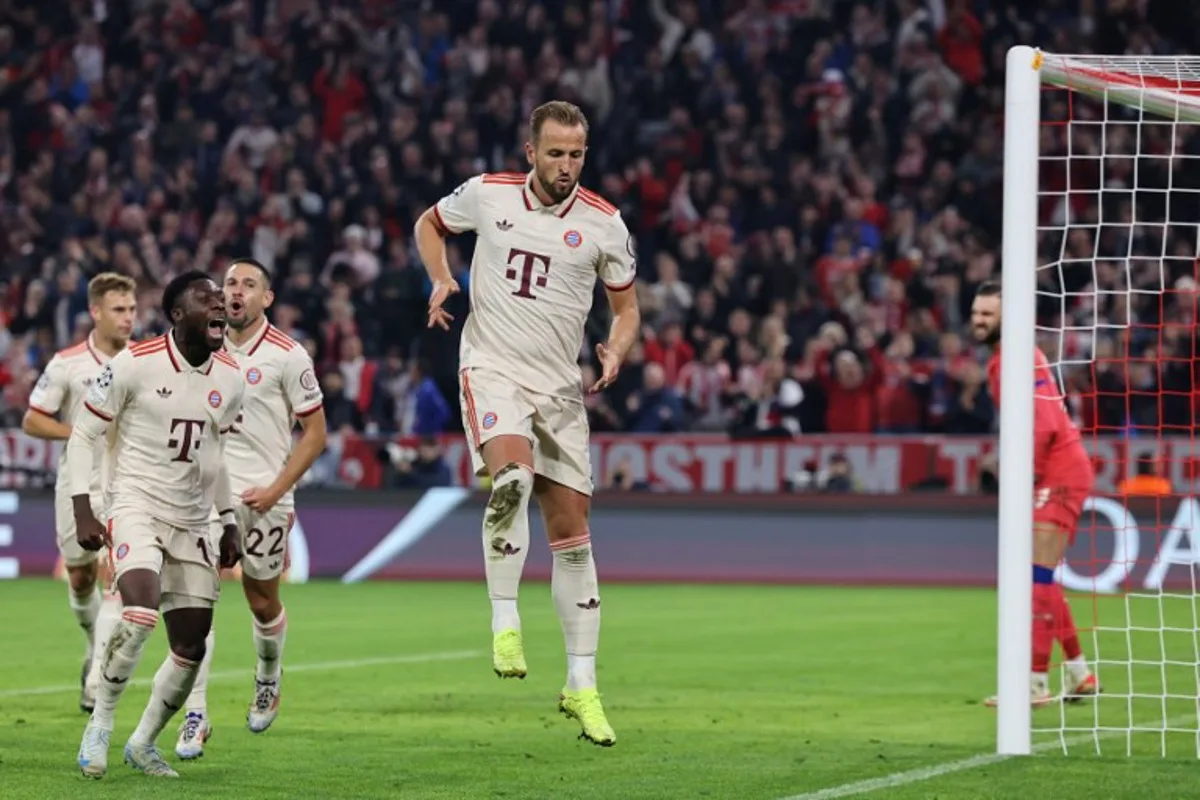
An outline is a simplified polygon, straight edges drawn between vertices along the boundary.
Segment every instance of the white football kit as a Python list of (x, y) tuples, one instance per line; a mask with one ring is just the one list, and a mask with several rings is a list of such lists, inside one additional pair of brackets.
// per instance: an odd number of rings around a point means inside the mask
[[(61, 416), (61, 421), (73, 426), (78, 419), (86, 394), (101, 370), (110, 359), (94, 345), (93, 335), (89, 335), (85, 341), (59, 352), (50, 360), (31, 393), (29, 407), (32, 411), (51, 417)], [(64, 445), (59, 455), (55, 491), (55, 512), (57, 543), (65, 565), (69, 567), (82, 566), (96, 561), (98, 553), (85, 550), (78, 544), (67, 474), (67, 450)], [(108, 470), (107, 441), (97, 440), (91, 461), (91, 482), (89, 490), (93, 510), (98, 519), (103, 519), (105, 511), (104, 486)]]
[[(239, 499), (242, 492), (250, 488), (269, 486), (283, 468), (292, 450), (294, 422), (323, 408), (323, 396), (308, 353), (300, 344), (264, 320), (260, 331), (240, 347), (226, 339), (226, 349), (238, 363), (245, 385), (244, 403), (225, 442), (225, 452), (238, 528), (242, 536), (243, 558), (241, 563), (244, 574), (252, 579), (265, 580), (281, 576), (287, 565), (287, 539), (294, 520), (294, 492), (290, 489), (266, 514), (257, 513)], [(213, 509), (214, 536), (220, 529), (220, 521)]]
[(535, 472), (590, 496), (592, 490), (588, 426), (578, 361), (584, 340), (584, 327), (593, 302), (597, 276), (613, 292), (633, 288), (636, 266), (631, 237), (617, 209), (601, 197), (579, 186), (561, 203), (545, 207), (530, 186), (533, 175), (503, 173), (474, 176), (434, 206), (435, 221), (446, 234), (474, 231), (477, 237), (469, 280), (470, 311), (462, 336), (460, 354), (460, 388), (464, 426), (472, 438), (475, 474), (486, 473), (479, 450), (483, 443), (499, 435), (522, 435), (532, 443)]
[(116, 578), (133, 569), (147, 569), (160, 574), (163, 612), (182, 607), (211, 607), (219, 595), (219, 540), (210, 536), (209, 518), (215, 502), (231, 520), (232, 506), (228, 476), (224, 468), (223, 441), (241, 408), (244, 383), (235, 361), (224, 352), (216, 352), (197, 368), (183, 358), (170, 333), (129, 347), (105, 366), (90, 388), (84, 406), (89, 413), (80, 414), (67, 445), (70, 495), (82, 494), (89, 486), (90, 472), (74, 457), (76, 452), (89, 451), (110, 425), (115, 427), (115, 456), (109, 492), (108, 525)]

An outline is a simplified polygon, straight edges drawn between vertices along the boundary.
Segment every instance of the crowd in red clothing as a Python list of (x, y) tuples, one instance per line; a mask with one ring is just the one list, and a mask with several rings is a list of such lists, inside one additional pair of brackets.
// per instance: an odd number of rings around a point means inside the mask
[[(524, 169), (525, 118), (534, 106), (554, 97), (579, 103), (592, 121), (584, 183), (619, 207), (635, 238), (646, 335), (613, 388), (588, 400), (594, 429), (657, 432), (697, 429), (759, 435), (805, 432), (987, 432), (995, 425), (975, 348), (963, 339), (973, 287), (998, 275), (1004, 51), (1015, 42), (1044, 41), (1060, 52), (1161, 53), (1196, 46), (1195, 4), (1153, 0), (1139, 4), (974, 0), (562, 0), (453, 0), (429, 5), (305, 0), (172, 0), (164, 4), (76, 2), (0, 4), (0, 297), (0, 421), (13, 422), (46, 359), (86, 333), (85, 279), (104, 268), (131, 274), (141, 287), (138, 335), (160, 331), (159, 287), (184, 268), (219, 269), (231, 256), (251, 254), (275, 273), (274, 321), (311, 351), (320, 371), (333, 427), (361, 431), (413, 430), (416, 388), (434, 383), (455, 406), (457, 335), (425, 332), (421, 321), (429, 289), (410, 240), (415, 217), (473, 173)], [(1103, 291), (1122, 279), (1095, 255), (1195, 252), (1194, 234), (1114, 226), (1045, 245), (1089, 265), (1086, 272), (1038, 272), (1046, 298), (1076, 297), (1066, 315), (1053, 302), (1041, 309), (1046, 326), (1099, 331), (1096, 321), (1134, 312), (1126, 337), (1096, 336), (1064, 376), (1082, 419), (1099, 428), (1190, 423), (1190, 391), (1194, 336), (1179, 334), (1160, 342), (1139, 333), (1179, 312), (1140, 292), (1127, 310)], [(1098, 171), (1072, 173), (1071, 212), (1080, 219), (1096, 212)], [(582, 353), (585, 384), (594, 371), (591, 346), (607, 329), (601, 297)], [(455, 239), (448, 255), (461, 284), (469, 284), (470, 240)], [(1151, 192), (1164, 186), (1161, 164), (1147, 164), (1135, 176)], [(1186, 192), (1170, 207), (1174, 219), (1200, 218)], [(1119, 365), (1148, 353), (1168, 357), (1163, 368)], [(1164, 220), (1165, 210), (1137, 199), (1140, 221)], [(1146, 131), (1145, 149), (1171, 146), (1164, 128)], [(1177, 275), (1134, 270), (1139, 287)], [(1104, 220), (1130, 214), (1111, 192)], [(1104, 140), (1110, 149), (1130, 145), (1128, 127)], [(1066, 153), (1062, 131), (1046, 135), (1050, 153)], [(459, 325), (468, 311), (465, 291), (450, 309)], [(1083, 130), (1073, 146), (1097, 148), (1100, 140)], [(1176, 169), (1173, 186), (1190, 186), (1187, 169)], [(1134, 179), (1114, 160), (1112, 179)], [(1048, 194), (1046, 219), (1063, 214)]]

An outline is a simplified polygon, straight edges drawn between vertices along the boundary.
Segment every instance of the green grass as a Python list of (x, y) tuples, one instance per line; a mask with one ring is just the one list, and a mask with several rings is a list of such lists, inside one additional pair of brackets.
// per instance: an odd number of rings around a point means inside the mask
[[(208, 704), (217, 730), (204, 760), (180, 766), (182, 778), (165, 787), (120, 765), (120, 749), (148, 696), (145, 682), (129, 688), (119, 709), (108, 778), (96, 783), (79, 778), (73, 759), (86, 718), (76, 709), (77, 691), (19, 694), (21, 689), (73, 685), (82, 648), (59, 583), (26, 580), (0, 584), (0, 797), (15, 798), (263, 798), (614, 798), (771, 800), (992, 752), (995, 715), (978, 703), (994, 684), (994, 596), (990, 591), (609, 586), (605, 591), (600, 679), (619, 744), (607, 751), (576, 740), (577, 727), (555, 711), (564, 668), (560, 632), (545, 585), (528, 585), (522, 603), (531, 676), (523, 682), (496, 680), (490, 670), (487, 602), (481, 585), (385, 583), (348, 587), (322, 583), (286, 588), (290, 627), (285, 662), (284, 709), (274, 728), (259, 737), (245, 731), (243, 719), (252, 688), (249, 619), (237, 587), (230, 584), (218, 613), (216, 657)], [(1102, 740), (1103, 756), (1077, 744), (1068, 757), (1052, 752), (874, 792), (871, 798), (1017, 798), (1086, 795), (1107, 798), (1178, 798), (1195, 794), (1196, 736), (1168, 734), (1168, 756), (1159, 757), (1162, 734), (1147, 731), (1134, 737), (1135, 758), (1125, 758), (1125, 736)], [(1166, 620), (1183, 633), (1102, 633), (1099, 648), (1111, 658), (1154, 661), (1179, 660), (1187, 665), (1135, 667), (1132, 678), (1139, 691), (1180, 693), (1165, 709), (1181, 728), (1195, 728), (1194, 608), (1161, 603)], [(1113, 696), (1099, 705), (1103, 725), (1160, 724), (1164, 703)], [(1123, 626), (1128, 607), (1137, 624), (1158, 627), (1159, 602), (1114, 600), (1098, 608), (1105, 624)], [(157, 632), (136, 676), (151, 677), (164, 653), (163, 634)], [(1103, 666), (1101, 674), (1113, 694), (1128, 694), (1129, 671)], [(1091, 727), (1097, 709), (1089, 705), (1065, 711), (1069, 727)], [(1057, 726), (1058, 707), (1037, 714), (1039, 725)], [(1091, 617), (1090, 600), (1075, 600), (1078, 617)], [(173, 725), (159, 742), (169, 751), (174, 741)]]

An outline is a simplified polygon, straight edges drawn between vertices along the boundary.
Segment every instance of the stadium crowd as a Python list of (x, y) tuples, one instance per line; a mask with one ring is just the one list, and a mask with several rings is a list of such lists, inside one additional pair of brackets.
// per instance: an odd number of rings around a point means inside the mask
[[(86, 333), (86, 279), (112, 268), (140, 281), (138, 336), (161, 331), (160, 286), (193, 265), (218, 272), (229, 257), (250, 254), (275, 273), (274, 323), (309, 347), (320, 370), (331, 429), (432, 434), (460, 428), (455, 381), (457, 336), (423, 330), (428, 286), (410, 237), (420, 212), (475, 172), (526, 169), (522, 147), (529, 109), (552, 96), (580, 103), (592, 121), (585, 183), (619, 206), (636, 239), (645, 334), (614, 388), (588, 399), (594, 431), (727, 430), (740, 435), (815, 431), (989, 433), (996, 419), (965, 325), (974, 287), (999, 273), (1004, 53), (1017, 42), (1042, 42), (1057, 52), (1167, 53), (1196, 46), (1196, 10), (1177, 0), (590, 0), (444, 0), (440, 2), (208, 0), (0, 2), (0, 387), (0, 420), (15, 424), (48, 357)], [(1082, 422), (1103, 428), (1191, 421), (1195, 327), (1189, 296), (1196, 226), (1139, 224), (1164, 220), (1165, 210), (1128, 202), (1106, 207), (1098, 236), (1077, 229), (1062, 250), (1083, 261), (1040, 272), (1050, 324), (1087, 328), (1054, 358), (1100, 361), (1066, 377)], [(1071, 177), (1071, 212), (1093, 221), (1099, 212), (1094, 175)], [(471, 241), (453, 239), (452, 266), (466, 289)], [(1139, 186), (1166, 185), (1170, 161), (1161, 158), (1140, 171)], [(1091, 332), (1105, 316), (1120, 323), (1091, 350)], [(1099, 127), (1079, 131), (1074, 147), (1098, 148)], [(1062, 127), (1046, 129), (1050, 148), (1067, 151)], [(1129, 255), (1188, 255), (1188, 259), (1134, 263)], [(604, 334), (604, 304), (599, 302), (589, 335)], [(1171, 145), (1167, 128), (1150, 131), (1149, 146)], [(585, 386), (592, 381), (591, 344), (583, 347)], [(466, 291), (451, 308), (460, 326), (466, 311)], [(1111, 366), (1103, 359), (1126, 354), (1147, 360)], [(1107, 147), (1132, 146), (1127, 127)], [(1050, 174), (1051, 188), (1066, 187), (1067, 176)]]

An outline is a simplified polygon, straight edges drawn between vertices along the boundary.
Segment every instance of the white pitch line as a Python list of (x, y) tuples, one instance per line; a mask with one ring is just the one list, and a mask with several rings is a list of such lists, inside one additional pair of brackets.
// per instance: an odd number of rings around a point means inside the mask
[[(413, 664), (465, 660), (483, 655), (483, 651), (473, 650), (463, 650), (404, 655), (293, 664), (286, 664), (284, 671), (289, 674), (299, 672), (335, 671), (374, 666)], [(0, 690), (0, 698), (36, 696), (80, 691), (79, 683)], [(245, 679), (254, 672), (250, 669), (210, 672), (209, 681), (218, 680)], [(150, 685), (153, 678), (138, 678), (129, 681), (129, 685)]]
[[(882, 789), (888, 789), (922, 782), (947, 775), (993, 765), (1011, 759), (1015, 756), (986, 753), (959, 760), (914, 769), (876, 778), (863, 780), (812, 792), (780, 798), (779, 800), (831, 800), (862, 795)], [(1124, 735), (1122, 731), (1100, 731), (1062, 738), (1033, 745), (1031, 749), (1034, 754), (1073, 746)], [(1168, 720), (1165, 727), (1172, 728), (1196, 719), (1190, 716)]]

